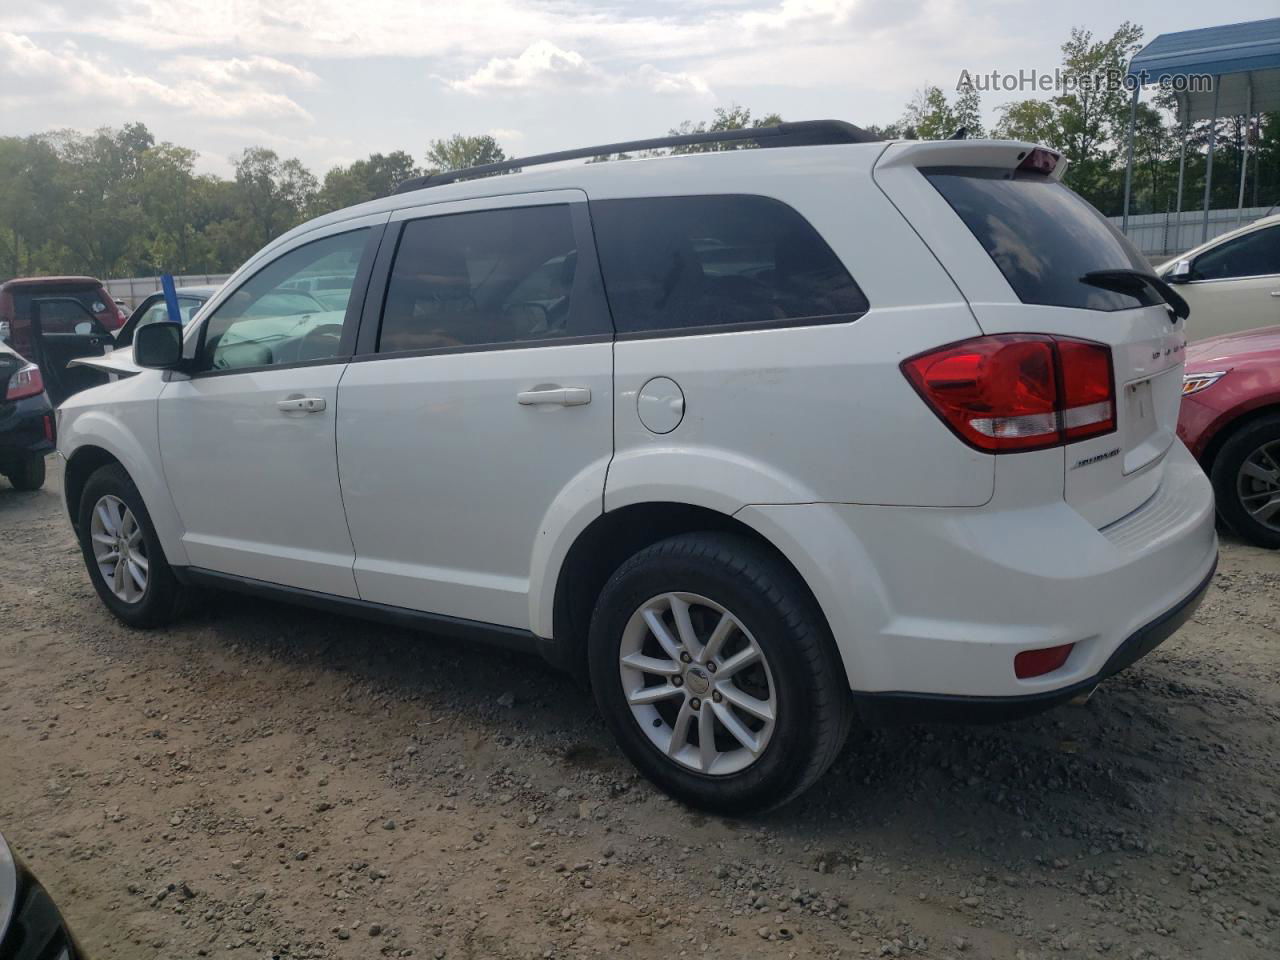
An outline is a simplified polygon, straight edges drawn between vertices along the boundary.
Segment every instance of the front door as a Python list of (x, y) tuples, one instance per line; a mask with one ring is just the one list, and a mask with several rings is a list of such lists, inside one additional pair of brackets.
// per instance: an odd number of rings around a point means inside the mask
[(1187, 323), (1188, 340), (1197, 340), (1221, 334), (1239, 332), (1280, 323), (1280, 224), (1241, 234), (1207, 250), (1193, 260), (1190, 280), (1177, 286), (1192, 310)]
[(32, 298), (30, 302), (31, 329), (35, 351), (34, 361), (40, 368), (51, 402), (56, 406), (74, 393), (107, 382), (108, 376), (100, 371), (82, 366), (69, 366), (70, 361), (78, 358), (102, 356), (114, 346), (113, 336), (103, 328), (98, 320), (77, 298), (52, 295)]
[(371, 337), (348, 367), (338, 390), (338, 457), (347, 517), (355, 549), (355, 577), (363, 600), (494, 624), (528, 629), (532, 558), (549, 513), (558, 509), (601, 509), (605, 473), (612, 450), (612, 329), (590, 237), (584, 194), (575, 191), (432, 205), (396, 214), (382, 246), (398, 251), (373, 282), (360, 338)]
[[(196, 332), (195, 373), (167, 384), (159, 399), (159, 442), (167, 482), (184, 526), (183, 542), (192, 566), (256, 580), (347, 597), (357, 597), (352, 571), (353, 552), (339, 492), (334, 433), (338, 384), (350, 353), (363, 287), (381, 225), (344, 230), (298, 244), (265, 264), (214, 306)], [(348, 276), (348, 303), (322, 303), (289, 287), (301, 276)]]

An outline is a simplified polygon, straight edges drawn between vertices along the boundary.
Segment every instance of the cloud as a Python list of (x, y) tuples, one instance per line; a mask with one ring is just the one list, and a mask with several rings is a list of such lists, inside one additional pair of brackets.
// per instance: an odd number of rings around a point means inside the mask
[(310, 120), (310, 114), (288, 96), (270, 88), (284, 75), (303, 85), (319, 80), (312, 74), (271, 58), (259, 57), (225, 60), (185, 57), (159, 65), (160, 79), (108, 63), (107, 69), (69, 40), (53, 48), (44, 48), (26, 36), (0, 30), (0, 104), (11, 106), (37, 103), (68, 102), (141, 108), (154, 107), (216, 119), (252, 118)]
[(443, 80), (450, 88), (472, 94), (527, 92), (543, 91), (556, 88), (587, 88), (598, 91), (630, 87), (637, 87), (661, 94), (686, 94), (710, 96), (710, 87), (701, 77), (687, 72), (667, 72), (647, 62), (632, 70), (611, 73), (589, 61), (577, 51), (563, 49), (548, 40), (539, 40), (525, 48), (517, 57), (494, 58), (461, 80)]
[(602, 73), (576, 51), (565, 50), (546, 40), (540, 40), (527, 47), (516, 57), (490, 59), (486, 64), (462, 80), (446, 82), (454, 89), (472, 93), (513, 90), (526, 90), (579, 84), (602, 78)]

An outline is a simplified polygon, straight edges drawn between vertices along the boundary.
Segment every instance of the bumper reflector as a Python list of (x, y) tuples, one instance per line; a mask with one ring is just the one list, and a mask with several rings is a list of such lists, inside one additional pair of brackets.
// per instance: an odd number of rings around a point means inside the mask
[(1014, 657), (1014, 668), (1016, 677), (1020, 679), (1032, 678), (1053, 672), (1065, 664), (1074, 645), (1070, 643), (1053, 647), (1024, 651)]

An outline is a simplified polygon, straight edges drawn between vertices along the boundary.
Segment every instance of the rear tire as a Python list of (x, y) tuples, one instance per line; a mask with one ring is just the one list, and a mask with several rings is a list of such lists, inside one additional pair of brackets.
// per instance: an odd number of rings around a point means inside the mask
[(122, 621), (131, 627), (148, 628), (167, 625), (176, 618), (183, 598), (183, 591), (167, 561), (148, 512), (136, 487), (124, 468), (116, 463), (98, 468), (89, 478), (84, 487), (79, 507), (79, 540), (91, 581), (104, 604)]
[(41, 454), (26, 454), (21, 462), (12, 472), (6, 473), (6, 477), (15, 489), (22, 491), (34, 491), (40, 489), (44, 484), (46, 477), (45, 457)]
[(589, 664), (593, 692), (606, 722), (632, 763), (660, 788), (692, 806), (732, 815), (760, 812), (787, 802), (811, 786), (832, 764), (847, 736), (854, 711), (845, 673), (824, 618), (801, 580), (783, 561), (755, 541), (733, 534), (699, 533), (676, 536), (639, 551), (613, 574), (599, 597), (589, 633)]
[(1219, 514), (1239, 536), (1263, 548), (1280, 549), (1280, 506), (1268, 516), (1256, 516), (1250, 512), (1280, 498), (1280, 414), (1270, 414), (1248, 422), (1233, 431), (1219, 450), (1210, 472), (1214, 488)]

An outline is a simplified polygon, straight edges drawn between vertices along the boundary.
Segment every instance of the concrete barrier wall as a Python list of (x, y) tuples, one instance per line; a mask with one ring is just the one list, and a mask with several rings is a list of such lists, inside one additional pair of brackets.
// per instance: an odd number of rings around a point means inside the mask
[[(112, 297), (122, 299), (131, 309), (152, 293), (160, 291), (161, 285), (159, 276), (105, 280), (104, 285)], [(231, 274), (194, 274), (174, 276), (175, 286), (217, 286), (226, 281)]]

